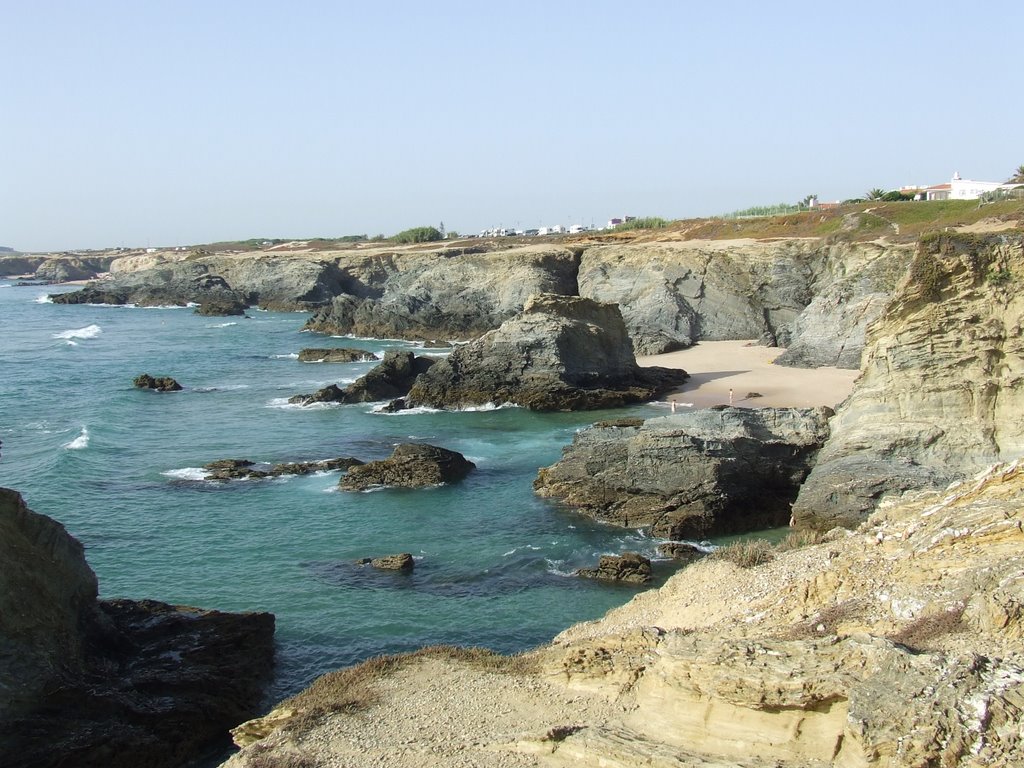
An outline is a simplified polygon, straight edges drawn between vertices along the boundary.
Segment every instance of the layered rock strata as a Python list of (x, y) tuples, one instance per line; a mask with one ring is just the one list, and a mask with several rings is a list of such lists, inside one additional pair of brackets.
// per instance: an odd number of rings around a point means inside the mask
[(459, 348), (417, 379), (407, 398), (408, 404), (444, 408), (459, 408), (494, 403), (512, 403), (536, 410), (575, 410), (613, 407), (649, 400), (685, 382), (686, 373), (676, 369), (638, 366), (618, 307), (581, 298), (543, 294), (530, 298), (520, 315), (477, 340)]
[(793, 522), (799, 527), (827, 529), (836, 525), (853, 526), (862, 521), (884, 495), (922, 487), (934, 487), (968, 475), (995, 461), (1019, 456), (1024, 450), (1024, 346), (1024, 296), (1016, 287), (1024, 275), (1024, 245), (1020, 236), (980, 236), (945, 234), (923, 240), (903, 284), (883, 315), (868, 331), (868, 347), (858, 385), (832, 421), (832, 435), (794, 505)]
[(661, 589), (648, 591), (599, 620), (573, 626), (544, 648), (506, 661), (441, 648), (330, 674), (268, 715), (235, 731), (246, 747), (226, 764), (231, 768), (253, 768), (273, 759), (312, 764), (419, 766), (561, 766), (578, 765), (734, 768), (844, 768), (926, 766), (957, 768), (1018, 765), (1024, 744), (1024, 603), (1022, 510), (1024, 469), (1012, 465), (996, 467), (970, 482), (885, 505), (858, 532), (834, 531), (822, 542), (777, 554), (770, 562), (745, 570), (724, 559), (704, 559), (675, 574)]
[(227, 729), (255, 713), (273, 665), (274, 616), (267, 614), (232, 614), (164, 604), (155, 601), (97, 600), (97, 580), (84, 559), (82, 546), (52, 519), (29, 511), (18, 493), (0, 488), (0, 763), (11, 766), (58, 766), (132, 768), (143, 765), (168, 768), (186, 763), (226, 733)]
[(339, 481), (339, 487), (344, 490), (363, 490), (376, 487), (402, 487), (413, 488), (426, 487), (459, 481), (475, 468), (475, 464), (457, 452), (431, 445), (406, 443), (396, 447), (389, 458), (352, 467)]
[(585, 515), (622, 526), (649, 528), (654, 536), (675, 539), (742, 532), (784, 525), (789, 519), (790, 507), (828, 434), (829, 409), (765, 409), (715, 408), (685, 412), (640, 422), (609, 422), (578, 431), (558, 463), (540, 470), (533, 486), (538, 495), (558, 500)]

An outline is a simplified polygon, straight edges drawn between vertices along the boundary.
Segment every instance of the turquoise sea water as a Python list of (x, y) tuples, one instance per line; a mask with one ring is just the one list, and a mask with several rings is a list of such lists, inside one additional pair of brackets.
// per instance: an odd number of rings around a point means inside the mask
[[(570, 577), (572, 569), (595, 563), (598, 555), (632, 549), (653, 556), (656, 543), (633, 532), (597, 524), (535, 497), (530, 486), (538, 468), (554, 462), (577, 429), (611, 413), (535, 414), (518, 408), (383, 415), (368, 405), (298, 408), (284, 402), (291, 395), (354, 379), (374, 364), (303, 364), (294, 359), (301, 347), (354, 346), (377, 351), (410, 345), (398, 341), (332, 339), (301, 332), (306, 314), (250, 311), (248, 318), (202, 318), (189, 309), (53, 305), (44, 296), (67, 288), (16, 286), (0, 279), (0, 484), (21, 491), (32, 509), (60, 520), (85, 545), (103, 597), (147, 598), (224, 610), (266, 610), (277, 616), (278, 672), (273, 697), (296, 691), (318, 674), (373, 656), (438, 643), (480, 645), (508, 653), (544, 642), (571, 623), (598, 617), (636, 591)], [(459, 451), (478, 464), (466, 481), (449, 487), (352, 493), (335, 490), (340, 473), (229, 483), (203, 482), (197, 468), (217, 458), (243, 458), (273, 462), (353, 456), (366, 460), (387, 457), (397, 442), (424, 441)], [(351, 565), (356, 558), (404, 551), (418, 557), (413, 574), (384, 573)], [(175, 376), (186, 390), (163, 394), (133, 389), (132, 378), (141, 373)], [(613, 415), (665, 415), (665, 408), (642, 405)], [(663, 579), (672, 568), (656, 564)]]

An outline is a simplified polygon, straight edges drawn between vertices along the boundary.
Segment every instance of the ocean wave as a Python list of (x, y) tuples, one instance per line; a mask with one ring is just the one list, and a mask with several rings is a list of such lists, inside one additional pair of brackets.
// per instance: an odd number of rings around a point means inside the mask
[(388, 412), (384, 411), (390, 401), (384, 401), (373, 404), (370, 412), (390, 416), (412, 415), (434, 413), (439, 413), (444, 412), (440, 409), (420, 406), (409, 408), (394, 412)]
[(566, 570), (567, 562), (561, 559), (544, 558), (547, 572), (560, 577), (576, 577), (575, 569)]
[(67, 330), (53, 334), (52, 338), (68, 340), (77, 339), (91, 339), (96, 337), (101, 334), (102, 330), (100, 326), (93, 324), (83, 328)]
[(532, 545), (524, 545), (522, 546), (513, 548), (513, 549), (507, 552), (503, 553), (502, 557), (508, 557), (515, 554), (521, 550), (538, 551), (542, 548), (541, 547)]
[(230, 321), (222, 323), (214, 324), (209, 324), (204, 327), (211, 328), (221, 328), (233, 326), (237, 325), (237, 321)]
[(222, 391), (233, 391), (247, 389), (252, 385), (244, 384), (227, 384), (225, 385), (216, 385), (204, 387), (194, 387), (192, 391), (204, 393)]
[(265, 404), (265, 407), (288, 410), (313, 410), (326, 409), (340, 407), (343, 403), (329, 402), (318, 402), (307, 404), (290, 403), (288, 398), (273, 398)]
[(84, 426), (83, 426), (79, 435), (75, 438), (61, 446), (66, 450), (81, 450), (88, 447), (90, 439), (88, 429)]
[(12, 287), (12, 284), (0, 284), (0, 288), (8, 288)]
[(198, 467), (186, 467), (184, 468), (168, 470), (161, 473), (162, 475), (180, 480), (197, 481), (205, 481), (210, 474), (205, 469)]
[(34, 299), (34, 303), (43, 304), (52, 304), (53, 302), (51, 297), (47, 294), (41, 294)]
[(272, 359), (298, 359), (299, 356), (298, 353), (290, 353), (288, 354), (278, 354), (268, 356)]

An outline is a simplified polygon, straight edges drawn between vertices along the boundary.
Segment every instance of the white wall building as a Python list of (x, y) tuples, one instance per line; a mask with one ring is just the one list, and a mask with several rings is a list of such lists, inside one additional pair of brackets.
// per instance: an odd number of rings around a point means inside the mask
[(978, 199), (982, 194), (994, 191), (1004, 186), (1002, 182), (991, 182), (962, 179), (956, 171), (949, 183), (927, 187), (925, 191), (927, 200), (969, 200)]

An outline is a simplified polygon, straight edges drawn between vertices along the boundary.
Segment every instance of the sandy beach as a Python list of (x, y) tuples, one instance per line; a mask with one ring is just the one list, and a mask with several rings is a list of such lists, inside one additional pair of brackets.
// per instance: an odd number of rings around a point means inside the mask
[[(733, 405), (752, 408), (769, 407), (787, 407), (836, 406), (848, 396), (859, 371), (831, 367), (807, 369), (773, 365), (773, 361), (786, 350), (759, 346), (754, 341), (735, 341), (703, 341), (688, 349), (664, 354), (636, 358), (640, 365), (682, 368), (690, 374), (690, 380), (667, 398), (680, 406), (701, 408), (730, 403), (730, 391)], [(750, 393), (760, 393), (761, 397), (750, 397)]]

